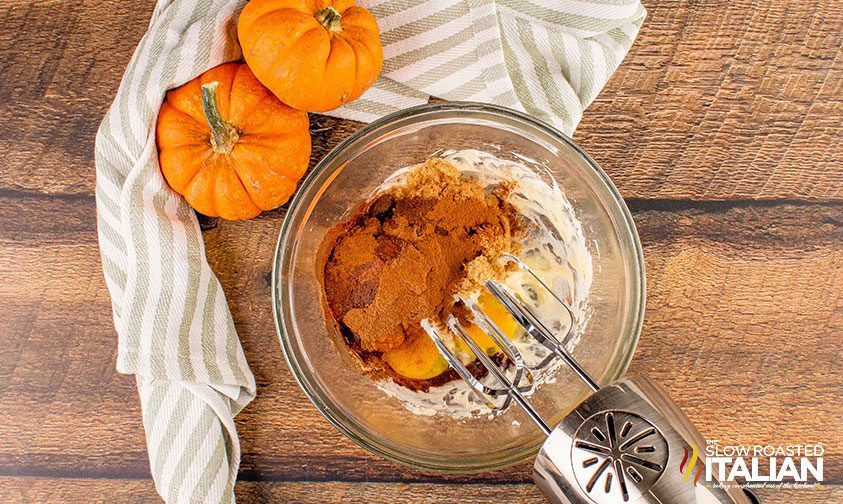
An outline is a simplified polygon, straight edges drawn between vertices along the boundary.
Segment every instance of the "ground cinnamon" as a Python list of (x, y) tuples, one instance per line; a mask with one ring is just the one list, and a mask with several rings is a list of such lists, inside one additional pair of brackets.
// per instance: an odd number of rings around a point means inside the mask
[(448, 314), (461, 312), (453, 296), (459, 291), (469, 291), (488, 278), (501, 279), (505, 268), (496, 260), (503, 252), (517, 253), (518, 213), (506, 200), (508, 187), (503, 184), (486, 187), (473, 179), (463, 177), (452, 165), (440, 159), (433, 159), (411, 171), (403, 181), (362, 206), (333, 236), (323, 271), (324, 291), (329, 309), (352, 347), (364, 361), (377, 360), (378, 355), (406, 344), (419, 334), (419, 324), (422, 319), (443, 320)]

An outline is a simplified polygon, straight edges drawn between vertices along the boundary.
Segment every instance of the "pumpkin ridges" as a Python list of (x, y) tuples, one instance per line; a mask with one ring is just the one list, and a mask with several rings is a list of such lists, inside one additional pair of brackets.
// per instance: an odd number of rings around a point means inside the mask
[(355, 6), (355, 0), (326, 0), (320, 3), (323, 4), (319, 10), (328, 6), (329, 5), (333, 7), (336, 11), (337, 10), (344, 18), (347, 11)]
[[(251, 112), (244, 116), (240, 122), (242, 129), (250, 131), (250, 135), (256, 135), (269, 136), (281, 134), (299, 134), (302, 129), (309, 132), (309, 123), (306, 114), (301, 119), (289, 113), (290, 108), (283, 109), (277, 106), (277, 100), (272, 94), (261, 101), (265, 102), (261, 106), (254, 108)], [(267, 112), (268, 107), (273, 109)]]
[(376, 19), (372, 13), (361, 7), (355, 5), (350, 7), (342, 13), (343, 19), (343, 33), (347, 33), (350, 28), (356, 28), (370, 32), (374, 34), (379, 34), (379, 28)]
[(217, 163), (214, 155), (210, 155), (202, 162), (195, 162), (194, 164), (197, 168), (195, 174), (185, 186), (181, 193), (190, 206), (200, 213), (208, 216), (215, 217), (220, 216), (216, 209), (216, 199), (214, 196), (214, 189), (216, 185)]
[[(340, 105), (347, 103), (359, 97), (370, 87), (374, 80), (366, 78), (370, 74), (377, 75), (380, 71), (380, 66), (375, 63), (374, 55), (365, 44), (360, 42), (361, 38), (375, 39), (376, 48), (380, 48), (379, 37), (365, 37), (366, 30), (374, 28), (376, 34), (378, 28), (373, 16), (367, 10), (354, 6), (354, 2), (347, 2), (351, 4), (342, 12), (342, 31), (331, 34), (332, 58), (340, 48), (345, 54), (336, 56), (336, 60), (343, 58), (351, 60), (347, 68), (354, 68), (345, 72), (351, 84), (345, 95), (341, 95), (339, 99)], [(322, 80), (323, 87), (332, 87), (334, 82)], [(323, 105), (322, 111), (332, 108), (331, 104)], [(371, 24), (367, 27), (358, 26), (359, 22)], [(382, 60), (382, 55), (376, 59)], [(325, 72), (330, 74), (330, 68)]]
[[(220, 160), (217, 164), (216, 184), (214, 190), (215, 206), (220, 216), (230, 220), (248, 219), (256, 216), (262, 211), (252, 199), (235, 168), (235, 161), (233, 156), (220, 156)], [(221, 206), (224, 210), (220, 210)]]
[[(269, 210), (286, 202), (295, 190), (296, 183), (306, 169), (311, 147), (306, 114), (291, 109), (283, 105), (262, 86), (258, 91), (262, 96), (252, 103), (252, 115), (259, 116), (252, 126), (247, 117), (242, 120), (241, 127), (252, 132), (243, 135), (220, 163), (218, 175), (226, 178), (227, 182), (221, 186), (227, 190), (217, 194), (217, 200), (224, 200), (224, 205), (217, 201), (216, 208), (229, 208), (231, 201), (238, 202), (234, 206), (244, 211), (239, 214), (221, 214), (227, 218), (250, 218), (252, 212), (242, 208), (246, 197), (260, 210)], [(247, 86), (250, 81), (258, 82), (247, 69), (239, 73), (241, 82)], [(258, 124), (275, 136), (279, 132), (290, 133), (280, 139), (270, 139), (264, 131), (258, 131)], [(236, 75), (230, 92), (254, 92), (251, 88), (236, 88)], [(256, 150), (261, 152), (260, 156), (254, 155)], [(233, 183), (235, 177), (239, 184)], [(296, 153), (298, 157), (293, 157), (292, 153)]]
[[(352, 37), (349, 33), (344, 33), (344, 40), (351, 46), (355, 56), (355, 62), (356, 66), (354, 90), (350, 99), (355, 99), (363, 94), (373, 83), (381, 69), (374, 63), (381, 58), (375, 58), (367, 45), (359, 42), (356, 38)], [(367, 79), (369, 75), (374, 76), (374, 79)], [(364, 53), (367, 57), (361, 57)]]
[[(327, 71), (326, 66), (332, 54), (332, 37), (320, 27), (305, 32), (296, 42), (291, 45), (286, 58), (293, 63), (285, 66), (288, 70), (288, 74), (296, 79), (287, 79), (282, 85), (295, 95), (311, 95), (307, 99), (311, 99), (317, 88), (324, 82)], [(302, 111), (299, 98), (290, 97), (289, 105)], [(296, 86), (295, 80), (302, 80), (311, 84), (305, 87)], [(278, 54), (274, 59), (278, 60), (283, 59), (283, 55)], [(315, 60), (317, 64), (309, 64)]]
[[(306, 110), (321, 111), (316, 108), (312, 108), (307, 105), (316, 99), (317, 94), (322, 91), (326, 73), (326, 67), (323, 61), (327, 62), (331, 53), (331, 40), (321, 28), (307, 32), (298, 40), (283, 54), (277, 54), (267, 59), (271, 61), (281, 60), (285, 58), (293, 62), (289, 65), (279, 64), (270, 64), (270, 68), (284, 67), (286, 78), (275, 80), (269, 88), (276, 96), (285, 96), (283, 102), (292, 107), (299, 110)], [(312, 83), (306, 87), (297, 86), (296, 81), (304, 81)], [(318, 60), (320, 64), (312, 65), (306, 62)]]
[[(310, 134), (298, 134), (293, 132), (270, 134), (244, 135), (238, 147), (233, 153), (237, 162), (236, 169), (243, 179), (247, 190), (251, 193), (249, 185), (244, 179), (255, 179), (251, 167), (262, 164), (270, 167), (267, 171), (281, 172), (285, 178), (292, 182), (293, 188), (308, 168), (311, 150)], [(257, 198), (253, 198), (258, 206), (265, 207)]]
[[(364, 93), (372, 84), (381, 70), (382, 54), (379, 37), (371, 35), (373, 30), (377, 33), (378, 28), (373, 16), (367, 11), (358, 7), (351, 7), (343, 14), (345, 19), (343, 32), (336, 34), (337, 38), (342, 38), (350, 47), (355, 59), (354, 85), (352, 94), (347, 98), (346, 102), (356, 99)], [(370, 26), (360, 26), (359, 23), (370, 21)], [(378, 49), (377, 53), (372, 52), (371, 46)]]
[(234, 63), (225, 63), (207, 71), (198, 78), (190, 81), (168, 92), (165, 101), (178, 110), (186, 114), (201, 124), (207, 124), (201, 100), (201, 86), (212, 81), (219, 81), (218, 94), (218, 104), (222, 117), (226, 118), (228, 114), (228, 101), (230, 94), (230, 84), (237, 69), (242, 64)]
[(292, 138), (296, 138), (305, 141), (308, 136), (291, 131), (287, 132), (251, 134), (246, 134), (240, 137), (240, 143), (253, 146), (270, 146), (278, 142), (283, 142)]
[(212, 153), (205, 145), (194, 143), (165, 148), (159, 155), (159, 163), (166, 179), (171, 188), (177, 192), (184, 193), (193, 181), (198, 173), (207, 165)]
[(255, 155), (247, 154), (243, 151), (234, 155), (237, 161), (235, 170), (244, 188), (256, 206), (263, 210), (270, 210), (276, 208), (288, 200), (295, 190), (298, 180), (302, 174), (297, 170), (289, 175), (278, 173), (284, 171), (290, 164), (294, 164), (298, 160), (292, 159), (286, 165), (276, 164), (277, 171), (256, 172), (246, 167), (255, 162)]
[(328, 59), (325, 64), (325, 70), (320, 84), (321, 90), (316, 99), (313, 107), (315, 111), (325, 111), (335, 107), (334, 103), (344, 104), (352, 99), (355, 92), (356, 71), (357, 67), (356, 63), (357, 57), (352, 46), (342, 37), (332, 37), (331, 44), (331, 51)]
[(196, 144), (208, 139), (209, 133), (206, 125), (197, 121), (192, 117), (184, 112), (178, 110), (168, 102), (164, 102), (159, 112), (158, 124), (167, 123), (176, 123), (167, 128), (156, 127), (156, 139), (159, 149), (175, 148), (185, 145)]
[[(278, 135), (270, 138), (253, 136), (245, 136), (240, 150), (235, 149), (235, 156), (239, 167), (245, 167), (252, 166), (257, 163), (245, 163), (245, 161), (257, 161), (255, 151), (266, 151), (261, 154), (262, 159), (266, 160), (268, 165), (272, 166), (271, 170), (285, 172), (284, 176), (291, 178), (300, 178), (307, 170), (311, 153), (310, 144), (307, 138), (300, 135), (290, 134), (286, 135)], [(243, 147), (252, 147), (245, 153)], [(290, 155), (290, 151), (295, 151), (295, 156)], [(279, 170), (281, 166), (285, 166), (283, 170)]]
[[(377, 61), (382, 61), (382, 48), (373, 42), (379, 40), (379, 36), (375, 35), (372, 31), (371, 26), (366, 26), (362, 23), (358, 23), (356, 19), (354, 23), (350, 21), (343, 32), (336, 35), (353, 40), (366, 48), (367, 52), (373, 56), (377, 56)], [(367, 16), (358, 16), (360, 21), (368, 19), (372, 15), (366, 12)], [(370, 19), (374, 24), (374, 18)], [(374, 48), (376, 52), (371, 51)]]
[(174, 109), (186, 115), (196, 121), (204, 124), (205, 120), (201, 100), (201, 85), (197, 80), (193, 80), (177, 88), (168, 91), (165, 101)]
[(240, 97), (236, 102), (230, 103), (229, 108), (228, 121), (233, 125), (242, 131), (244, 128), (243, 124), (249, 115), (268, 100), (277, 100), (272, 93), (261, 84), (254, 76), (247, 65), (241, 65), (234, 77), (230, 92), (233, 95)]
[(309, 132), (309, 121), (306, 113), (294, 109), (282, 103), (267, 89), (261, 85), (249, 71), (250, 79), (263, 90), (263, 95), (258, 99), (252, 102), (248, 107), (244, 106), (238, 109), (238, 117), (234, 122), (238, 128), (245, 131), (250, 135), (271, 135), (283, 133), (299, 133), (303, 130)]
[(297, 3), (299, 7), (305, 7), (302, 2), (289, 2), (282, 0), (252, 0), (248, 2), (248, 9), (243, 9), (238, 20), (238, 27), (242, 24), (248, 25), (252, 23), (257, 19), (268, 13), (284, 9), (290, 9), (298, 11), (302, 11), (304, 9), (298, 9), (294, 6), (289, 4)]
[[(249, 55), (256, 55), (250, 67), (254, 70), (260, 68), (266, 69), (272, 63), (279, 59), (286, 59), (294, 46), (309, 32), (316, 30), (324, 32), (321, 26), (311, 15), (292, 9), (283, 9), (268, 12), (245, 23), (242, 18), (238, 23), (238, 34), (247, 28), (258, 34), (249, 49)], [(278, 41), (273, 39), (271, 35), (274, 30), (285, 30), (289, 34), (283, 41), (283, 45), (279, 45)], [(246, 48), (244, 48), (244, 58), (246, 55)]]

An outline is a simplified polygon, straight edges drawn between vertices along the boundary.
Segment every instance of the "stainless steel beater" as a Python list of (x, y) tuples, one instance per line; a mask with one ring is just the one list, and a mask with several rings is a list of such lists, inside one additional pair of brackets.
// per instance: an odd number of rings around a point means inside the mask
[(533, 387), (532, 370), (501, 329), (473, 301), (462, 299), (476, 318), (479, 327), (490, 336), (501, 349), (508, 362), (507, 366), (499, 366), (483, 351), (453, 316), (446, 321), (448, 328), (468, 346), (489, 374), (482, 380), (477, 378), (446, 345), (436, 328), (427, 320), (421, 324), (451, 366), (492, 409), (504, 409), (513, 401), (520, 405), (547, 437), (537, 456), (533, 468), (533, 479), (547, 500), (555, 504), (575, 504), (650, 503), (657, 504), (724, 503), (746, 504), (759, 503), (757, 497), (736, 487), (700, 482), (699, 477), (704, 466), (704, 440), (692, 423), (662, 389), (645, 377), (625, 377), (601, 388), (565, 348), (563, 343), (577, 331), (573, 310), (525, 264), (514, 256), (508, 255), (503, 259), (513, 262), (527, 272), (563, 306), (571, 320), (569, 331), (562, 339), (557, 339), (527, 304), (523, 303), (503, 285), (489, 280), (484, 285), (525, 331), (550, 351), (550, 356), (534, 368), (540, 368), (557, 358), (565, 362), (593, 392), (553, 428), (549, 425), (523, 395)]

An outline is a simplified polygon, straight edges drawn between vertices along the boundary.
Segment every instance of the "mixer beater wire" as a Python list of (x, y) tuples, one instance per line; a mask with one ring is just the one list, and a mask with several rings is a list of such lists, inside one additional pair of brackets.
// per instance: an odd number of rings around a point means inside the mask
[[(436, 328), (429, 320), (422, 320), (421, 325), (434, 342), (440, 352), (450, 365), (484, 402), (491, 409), (504, 409), (514, 400), (547, 436), (551, 433), (551, 428), (524, 396), (533, 386), (532, 370), (526, 363), (518, 350), (488, 315), (474, 302), (462, 298), (463, 303), (471, 310), (477, 320), (479, 327), (494, 340), (515, 371), (512, 380), (507, 376), (506, 369), (502, 369), (484, 352), (453, 315), (446, 320), (448, 329), (468, 346), (496, 384), (490, 385), (480, 380), (465, 366), (457, 355), (447, 346)], [(542, 367), (555, 357), (564, 361), (592, 391), (598, 391), (600, 387), (564, 347), (563, 342), (576, 333), (576, 322), (570, 306), (564, 301), (519, 258), (506, 253), (501, 259), (514, 263), (529, 274), (563, 306), (571, 321), (568, 332), (564, 338), (558, 339), (530, 308), (500, 283), (489, 280), (485, 282), (485, 286), (493, 296), (527, 333), (551, 352), (551, 357), (538, 366)], [(506, 398), (499, 406), (494, 400), (502, 395)]]

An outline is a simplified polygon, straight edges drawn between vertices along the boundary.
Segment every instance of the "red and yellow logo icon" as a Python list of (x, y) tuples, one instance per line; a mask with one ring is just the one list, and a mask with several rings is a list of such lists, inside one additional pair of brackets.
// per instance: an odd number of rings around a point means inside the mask
[(697, 448), (692, 442), (690, 445), (691, 449), (684, 448), (684, 456), (680, 463), (679, 468), (680, 473), (682, 473), (686, 482), (691, 482), (691, 477), (696, 467), (696, 473), (693, 479), (694, 486), (697, 486), (699, 480), (702, 474), (702, 465), (699, 461), (699, 453)]

